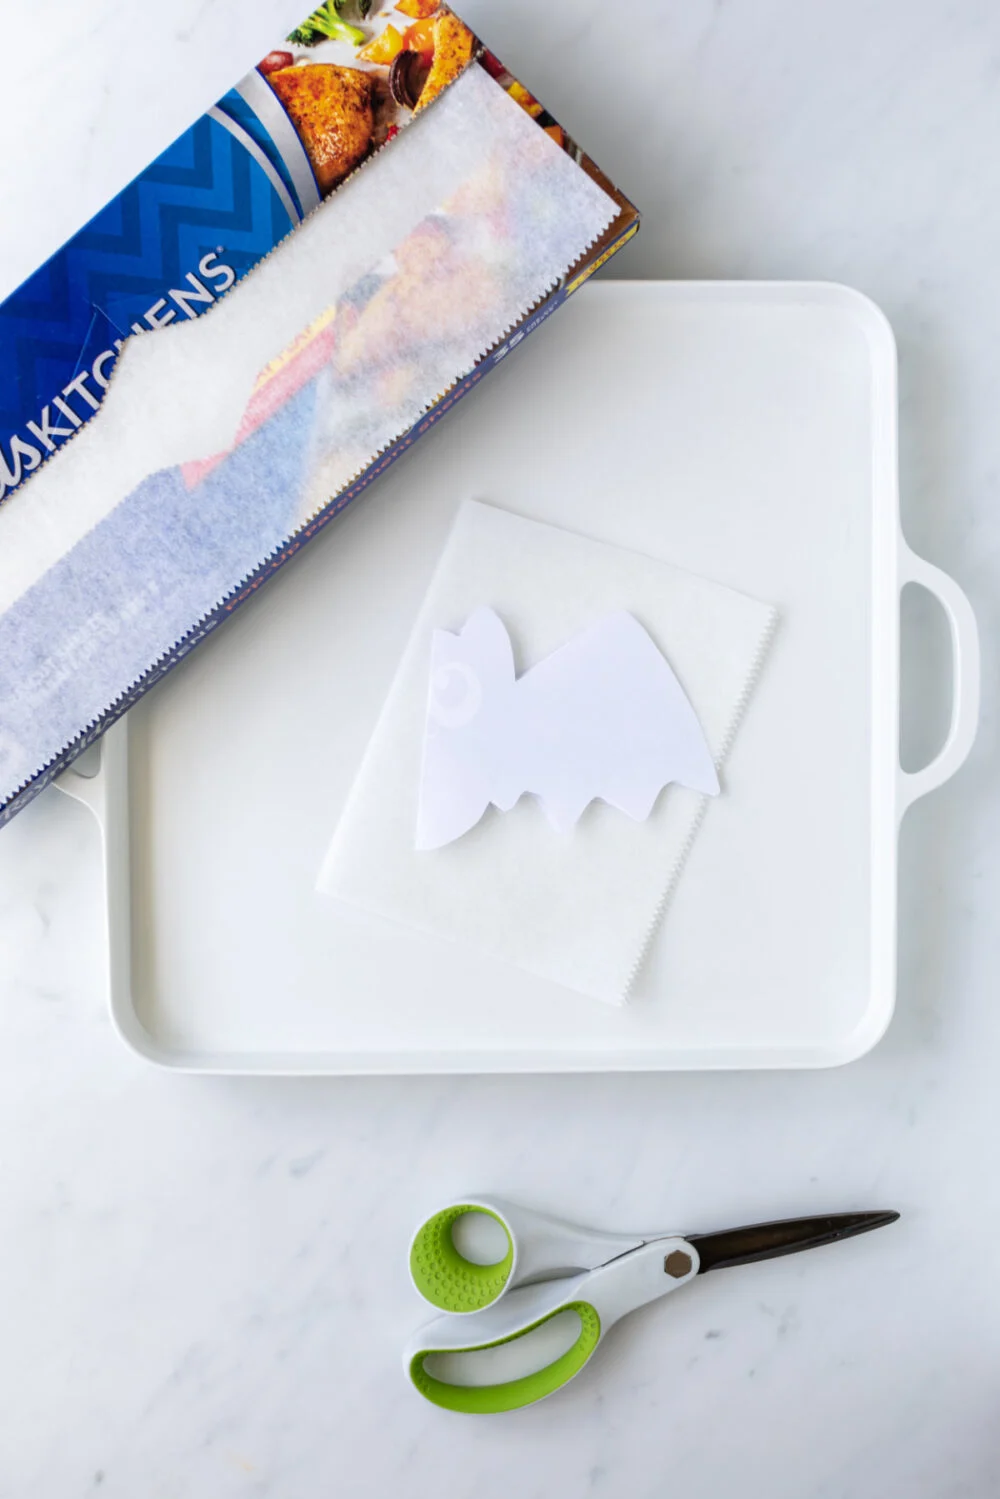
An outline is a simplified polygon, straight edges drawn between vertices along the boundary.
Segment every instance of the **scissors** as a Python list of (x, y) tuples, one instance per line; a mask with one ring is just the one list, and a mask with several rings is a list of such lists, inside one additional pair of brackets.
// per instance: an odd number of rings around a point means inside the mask
[(636, 1237), (589, 1230), (491, 1196), (466, 1198), (435, 1213), (418, 1228), (410, 1247), (410, 1272), (416, 1290), (442, 1314), (417, 1331), (404, 1350), (404, 1369), (419, 1393), (438, 1407), (466, 1413), (495, 1413), (523, 1407), (556, 1392), (584, 1368), (611, 1327), (626, 1314), (682, 1286), (707, 1271), (743, 1265), (833, 1243), (896, 1222), (895, 1211), (870, 1211), (782, 1220), (706, 1234)]

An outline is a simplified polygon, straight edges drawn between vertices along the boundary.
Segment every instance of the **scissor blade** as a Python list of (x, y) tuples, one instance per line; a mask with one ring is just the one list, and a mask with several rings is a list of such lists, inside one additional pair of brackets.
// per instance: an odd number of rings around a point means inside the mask
[(830, 1244), (891, 1224), (899, 1218), (899, 1212), (885, 1210), (799, 1218), (753, 1225), (710, 1234), (685, 1236), (698, 1250), (701, 1273), (711, 1270), (747, 1264)]

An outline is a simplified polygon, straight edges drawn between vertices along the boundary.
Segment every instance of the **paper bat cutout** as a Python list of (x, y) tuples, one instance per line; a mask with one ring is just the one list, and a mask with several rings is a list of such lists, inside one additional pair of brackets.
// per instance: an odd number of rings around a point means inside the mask
[(697, 717), (674, 672), (642, 625), (626, 611), (607, 615), (518, 678), (508, 631), (493, 609), (474, 611), (459, 634), (434, 631), (416, 844), (422, 850), (441, 848), (475, 827), (491, 804), (506, 812), (525, 794), (537, 795), (556, 831), (569, 832), (591, 800), (601, 799), (640, 822), (648, 817), (662, 788), (672, 781), (713, 796), (720, 790), (713, 759)]

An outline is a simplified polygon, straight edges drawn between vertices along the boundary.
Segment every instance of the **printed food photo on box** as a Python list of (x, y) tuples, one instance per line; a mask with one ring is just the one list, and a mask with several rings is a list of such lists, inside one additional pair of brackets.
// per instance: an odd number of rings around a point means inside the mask
[[(465, 67), (479, 48), (475, 36), (455, 14), (426, 0), (401, 0), (397, 7), (372, 18), (365, 0), (358, 0), (355, 10), (365, 27), (344, 19), (345, 4), (328, 0), (259, 63), (257, 71), (292, 124), (311, 167), (319, 193), (325, 196), (376, 148), (391, 138), (416, 111), (427, 106)], [(263, 125), (273, 124), (275, 109), (267, 96), (251, 82), (235, 91), (256, 108)]]
[[(311, 165), (320, 194), (325, 195), (372, 151), (395, 134), (415, 113), (427, 107), (475, 57), (560, 144), (565, 140), (561, 128), (543, 109), (542, 105), (486, 50), (460, 18), (436, 0), (405, 0), (372, 16), (370, 0), (356, 0), (353, 10), (359, 25), (349, 18), (346, 0), (328, 0), (257, 65), (293, 125)], [(263, 104), (261, 91), (253, 90)]]

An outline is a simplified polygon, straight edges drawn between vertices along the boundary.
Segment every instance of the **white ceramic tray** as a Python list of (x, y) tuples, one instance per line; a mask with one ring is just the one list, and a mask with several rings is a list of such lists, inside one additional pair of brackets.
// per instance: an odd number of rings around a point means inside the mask
[[(96, 811), (105, 841), (112, 1011), (124, 1039), (150, 1059), (175, 1067), (221, 1071), (327, 1073), (812, 1066), (844, 1062), (869, 1049), (890, 1020), (895, 990), (897, 828), (904, 810), (958, 768), (976, 732), (979, 670), (975, 620), (957, 585), (911, 552), (900, 534), (897, 491), (895, 349), (881, 313), (857, 293), (833, 285), (604, 283), (588, 286), (267, 588), (105, 737), (101, 772), (89, 781), (71, 771), (61, 784)], [(458, 503), (469, 496), (673, 561), (778, 605), (782, 625), (727, 773), (727, 795), (711, 807), (633, 1003), (617, 1011), (454, 948), (344, 912), (314, 891), (315, 876)], [(899, 594), (906, 581), (922, 583), (941, 599), (953, 631), (953, 722), (942, 754), (918, 775), (903, 774), (898, 761)]]

